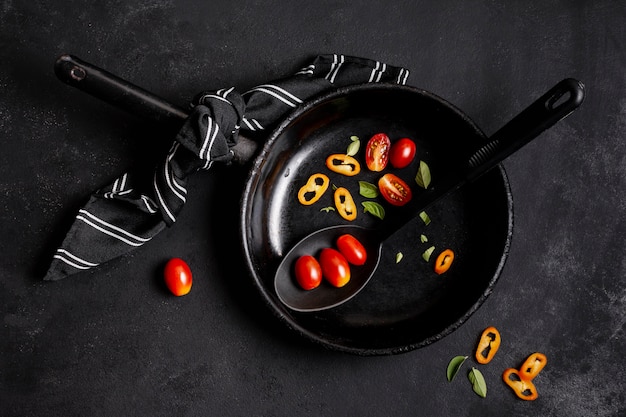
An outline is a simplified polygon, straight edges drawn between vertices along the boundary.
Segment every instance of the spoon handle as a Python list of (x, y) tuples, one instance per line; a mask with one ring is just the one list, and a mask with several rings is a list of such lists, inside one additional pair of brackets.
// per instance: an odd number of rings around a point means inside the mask
[(464, 184), (475, 180), (496, 166), (506, 158), (538, 136), (544, 131), (569, 115), (581, 105), (584, 99), (584, 86), (582, 82), (568, 77), (558, 83), (511, 120), (490, 137), (487, 143), (481, 146), (470, 154), (465, 167), (442, 178), (416, 197), (410, 204), (407, 215), (400, 215), (388, 220), (384, 227), (378, 230), (379, 239), (383, 242), (429, 206), (443, 197), (457, 190)]
[(546, 130), (570, 114), (581, 105), (584, 99), (584, 85), (579, 81), (571, 78), (567, 78), (558, 83), (538, 99), (491, 136), (487, 144), (481, 147), (472, 154), (468, 161), (467, 181), (472, 181), (499, 163)]

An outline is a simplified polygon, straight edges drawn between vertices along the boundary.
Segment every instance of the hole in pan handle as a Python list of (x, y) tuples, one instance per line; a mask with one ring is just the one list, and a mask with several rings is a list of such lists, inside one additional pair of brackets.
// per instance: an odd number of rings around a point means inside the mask
[[(57, 59), (54, 66), (55, 75), (63, 82), (91, 95), (116, 107), (137, 116), (178, 129), (188, 116), (188, 111), (171, 103), (164, 99), (105, 70), (84, 61), (72, 55), (64, 54)], [(257, 143), (239, 134), (239, 139), (237, 143), (232, 149), (235, 155), (233, 160), (240, 164), (245, 164), (255, 155), (258, 147)]]

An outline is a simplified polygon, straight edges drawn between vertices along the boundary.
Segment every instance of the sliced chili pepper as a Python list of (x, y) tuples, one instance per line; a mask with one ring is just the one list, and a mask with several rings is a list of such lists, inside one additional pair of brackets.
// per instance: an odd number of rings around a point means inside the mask
[(520, 399), (530, 401), (534, 400), (538, 397), (538, 393), (533, 383), (529, 380), (522, 378), (518, 370), (511, 368), (509, 368), (504, 371), (503, 376), (503, 380), (514, 392)]
[(355, 219), (357, 215), (357, 208), (351, 195), (349, 191), (346, 188), (340, 187), (335, 190), (334, 195), (334, 199), (335, 205), (339, 214), (346, 220), (351, 221)]
[(529, 381), (535, 378), (539, 373), (545, 366), (547, 362), (546, 356), (541, 353), (537, 352), (532, 354), (527, 358), (519, 369), (519, 372), (522, 379)]
[(298, 193), (298, 199), (301, 204), (306, 205), (310, 205), (316, 202), (324, 193), (328, 187), (329, 183), (329, 179), (325, 174), (317, 173), (310, 176), (305, 185), (301, 187)]
[(501, 337), (499, 331), (495, 327), (491, 326), (483, 331), (479, 340), (478, 345), (475, 352), (475, 357), (478, 363), (482, 364), (486, 364), (490, 362), (495, 355), (501, 343)]
[(447, 271), (450, 267), (454, 259), (454, 252), (450, 249), (446, 249), (439, 254), (434, 265), (434, 269), (437, 274), (442, 274)]
[(355, 176), (361, 171), (360, 164), (356, 159), (349, 155), (343, 154), (333, 154), (328, 156), (326, 160), (326, 165), (331, 171), (336, 172), (343, 175), (350, 176)]

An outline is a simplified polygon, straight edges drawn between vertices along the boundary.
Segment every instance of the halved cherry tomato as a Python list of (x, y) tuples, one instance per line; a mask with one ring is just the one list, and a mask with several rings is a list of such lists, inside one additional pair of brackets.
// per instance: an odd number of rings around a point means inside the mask
[(366, 262), (367, 256), (366, 250), (359, 240), (350, 234), (343, 234), (337, 239), (336, 244), (339, 251), (346, 259), (350, 264), (357, 265), (362, 265)]
[(326, 162), (326, 166), (332, 171), (347, 176), (353, 176), (357, 175), (360, 171), (360, 163), (356, 159), (349, 155), (343, 154), (332, 154), (327, 157)]
[(357, 215), (357, 208), (351, 194), (346, 188), (340, 187), (335, 190), (334, 197), (334, 202), (338, 212), (343, 218), (349, 221), (356, 219)]
[(391, 165), (395, 168), (403, 168), (409, 165), (413, 160), (415, 156), (416, 152), (416, 145), (411, 139), (407, 138), (402, 138), (392, 144), (391, 146), (389, 158)]
[(336, 287), (342, 287), (348, 283), (351, 275), (349, 265), (345, 257), (338, 251), (332, 248), (324, 248), (320, 253), (319, 260), (322, 270), (323, 277), (332, 285)]
[(298, 199), (301, 204), (306, 205), (310, 205), (316, 202), (324, 193), (328, 187), (329, 183), (329, 178), (325, 175), (320, 173), (316, 173), (311, 175), (307, 181), (307, 183), (300, 188), (298, 194)]
[(388, 162), (389, 150), (391, 146), (391, 142), (388, 136), (383, 133), (378, 133), (370, 138), (366, 146), (365, 157), (367, 166), (371, 171), (380, 172), (385, 168)]
[(320, 265), (316, 258), (310, 255), (303, 255), (298, 258), (295, 265), (295, 272), (296, 280), (303, 290), (310, 290), (318, 287), (322, 280), (322, 270)]
[(380, 178), (378, 182), (378, 186), (381, 193), (385, 200), (391, 204), (397, 206), (401, 206), (409, 202), (412, 197), (412, 193), (410, 187), (401, 179), (397, 176), (391, 173), (387, 173)]
[(177, 296), (183, 296), (190, 292), (192, 285), (192, 274), (190, 269), (186, 262), (179, 258), (171, 258), (166, 264), (164, 270), (164, 276), (165, 284), (172, 293)]
[(454, 259), (454, 252), (450, 249), (446, 249), (439, 254), (435, 262), (434, 269), (437, 274), (442, 274), (447, 271), (450, 267)]

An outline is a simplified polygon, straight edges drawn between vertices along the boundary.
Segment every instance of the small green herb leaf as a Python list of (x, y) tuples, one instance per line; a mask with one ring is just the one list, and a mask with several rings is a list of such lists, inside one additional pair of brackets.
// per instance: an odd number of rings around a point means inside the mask
[(426, 235), (422, 234), (421, 235), (420, 237), (421, 243), (425, 243), (428, 242), (428, 239)]
[(429, 167), (425, 162), (420, 160), (419, 167), (415, 179), (416, 183), (421, 187), (425, 189), (430, 185), (431, 179), (431, 175)]
[(352, 142), (350, 144), (347, 149), (347, 155), (352, 156), (356, 155), (358, 153), (360, 146), (360, 141), (357, 136), (352, 136), (354, 137), (351, 137)]
[(485, 380), (481, 372), (477, 368), (472, 367), (468, 374), (468, 378), (472, 385), (474, 392), (481, 397), (485, 398), (487, 393), (487, 388)]
[(435, 246), (431, 246), (423, 252), (422, 256), (425, 261), (427, 262), (429, 261), (431, 256), (435, 249)]
[(396, 255), (396, 263), (398, 263), (402, 260), (403, 256), (402, 252), (398, 252)]
[(324, 207), (319, 210), (322, 211), (327, 212), (334, 211), (335, 211), (335, 208), (331, 206), (327, 206), (329, 207)]
[(451, 382), (454, 378), (458, 372), (463, 363), (465, 362), (468, 357), (469, 356), (455, 356), (455, 357), (451, 359), (448, 365), (447, 370), (447, 379)]
[(366, 198), (376, 198), (379, 194), (378, 187), (375, 185), (371, 183), (364, 181), (359, 181), (359, 189), (360, 195)]
[(419, 215), (422, 220), (425, 224), (425, 225), (429, 225), (431, 221), (427, 213), (423, 211), (419, 213)]
[(359, 139), (359, 137), (355, 135), (352, 135), (350, 138), (350, 140), (354, 142), (354, 141), (358, 141)]
[(370, 213), (376, 217), (380, 218), (381, 220), (384, 219), (385, 215), (385, 211), (383, 207), (383, 206), (376, 202), (370, 201), (365, 201), (361, 203), (363, 205), (365, 214), (366, 213)]

